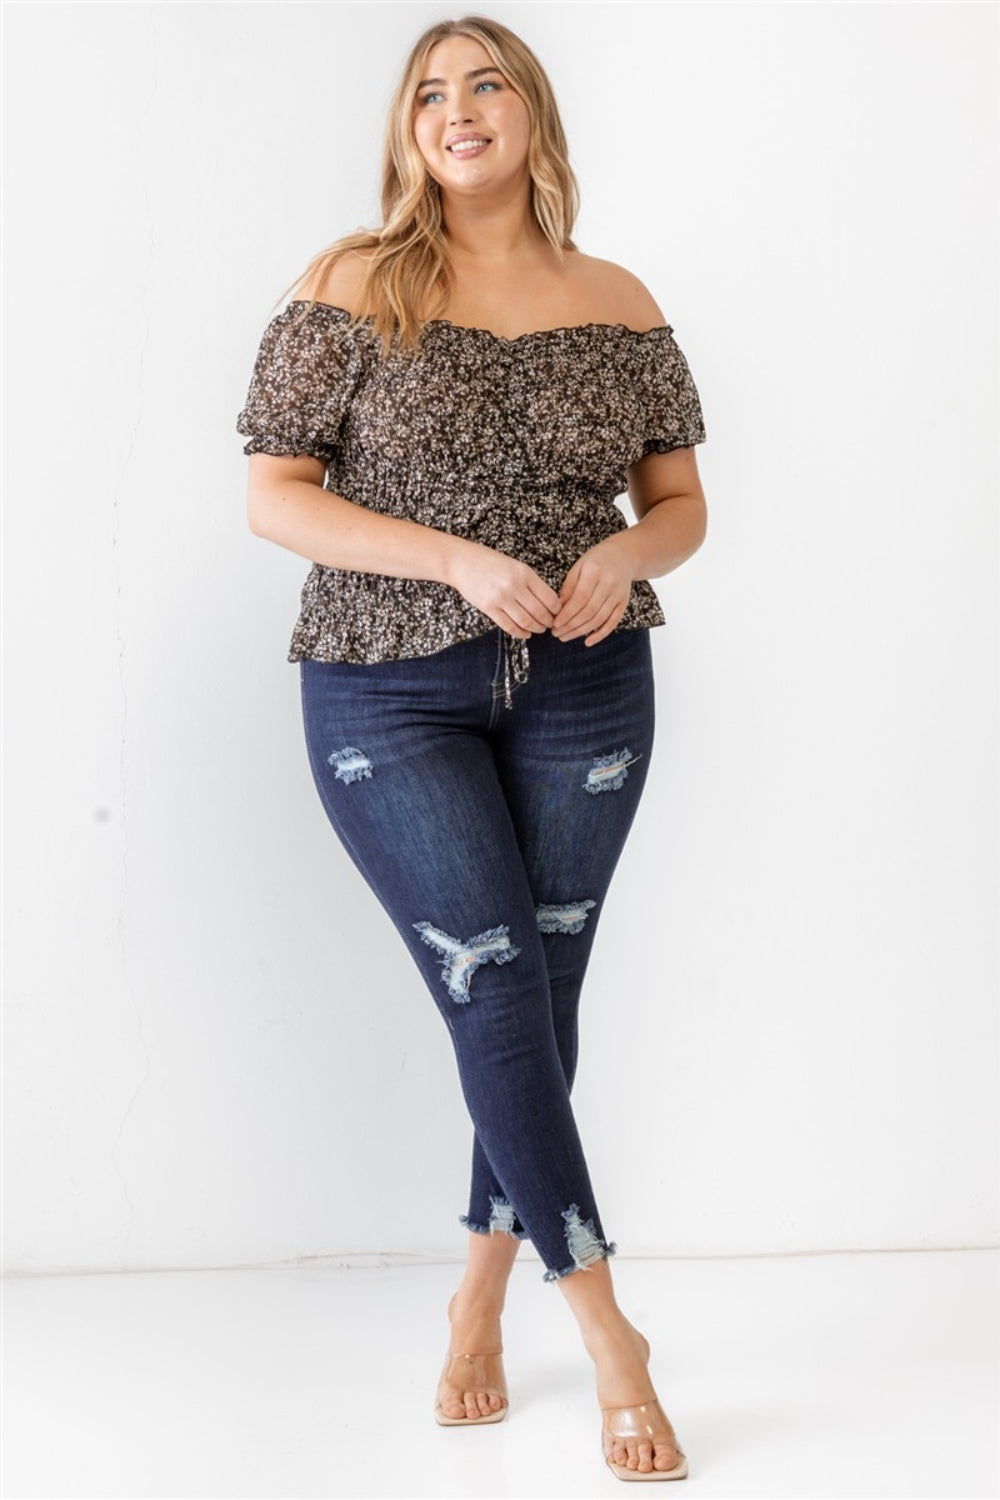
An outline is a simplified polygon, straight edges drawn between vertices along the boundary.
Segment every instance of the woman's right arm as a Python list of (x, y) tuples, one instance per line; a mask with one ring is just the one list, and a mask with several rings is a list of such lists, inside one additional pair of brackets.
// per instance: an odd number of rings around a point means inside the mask
[(523, 637), (549, 628), (559, 608), (559, 597), (530, 566), (485, 545), (413, 521), (376, 513), (322, 487), (326, 466), (308, 453), (290, 456), (255, 453), (250, 455), (247, 500), (249, 525), (253, 533), (325, 567), (446, 583), (512, 635)]

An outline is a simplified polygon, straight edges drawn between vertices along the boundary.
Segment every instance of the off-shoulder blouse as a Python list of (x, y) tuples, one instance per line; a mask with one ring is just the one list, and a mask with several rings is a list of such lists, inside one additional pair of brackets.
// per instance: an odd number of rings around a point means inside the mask
[[(570, 567), (586, 549), (629, 525), (614, 499), (627, 491), (627, 468), (640, 457), (705, 441), (701, 403), (689, 367), (669, 324), (638, 332), (621, 324), (590, 323), (531, 332), (512, 338), (442, 319), (425, 322), (417, 355), (394, 347), (385, 361), (370, 317), (354, 327), (346, 308), (294, 300), (267, 323), (236, 430), (248, 438), (243, 453), (310, 454), (326, 464), (325, 488), (370, 509), (470, 538), (525, 561), (558, 593)], [(447, 583), (314, 565), (306, 579), (287, 659), (366, 663), (426, 655), (499, 628)], [(636, 580), (617, 631), (666, 623), (650, 583)], [(528, 669), (527, 644), (509, 638), (520, 681)]]

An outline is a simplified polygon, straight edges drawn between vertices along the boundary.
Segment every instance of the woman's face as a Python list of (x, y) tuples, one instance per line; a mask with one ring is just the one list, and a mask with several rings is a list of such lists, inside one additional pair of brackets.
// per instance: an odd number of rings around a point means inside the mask
[[(527, 107), (478, 41), (462, 36), (444, 39), (431, 49), (422, 72), (424, 80), (416, 93), (413, 119), (416, 142), (430, 172), (444, 193), (475, 194), (527, 176), (526, 165), (530, 126)], [(464, 150), (453, 143), (462, 136), (481, 138), (480, 144)]]

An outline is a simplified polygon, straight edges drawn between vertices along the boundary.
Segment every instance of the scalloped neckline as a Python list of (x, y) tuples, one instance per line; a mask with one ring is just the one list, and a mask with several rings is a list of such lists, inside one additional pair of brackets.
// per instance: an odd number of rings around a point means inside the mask
[[(657, 325), (645, 330), (634, 329), (622, 323), (589, 322), (573, 325), (563, 325), (548, 329), (530, 330), (512, 337), (497, 334), (493, 330), (473, 325), (462, 325), (445, 318), (424, 319), (424, 327), (435, 326), (450, 328), (458, 332), (478, 334), (500, 344), (511, 346), (527, 340), (557, 334), (572, 333), (597, 329), (613, 332), (623, 332), (639, 339), (657, 333), (673, 333), (672, 325)], [(317, 300), (312, 306), (326, 308), (330, 311), (344, 314), (349, 319), (353, 316), (347, 308)], [(287, 306), (310, 305), (308, 299), (291, 299)], [(374, 318), (374, 313), (364, 316), (363, 321), (368, 322)]]

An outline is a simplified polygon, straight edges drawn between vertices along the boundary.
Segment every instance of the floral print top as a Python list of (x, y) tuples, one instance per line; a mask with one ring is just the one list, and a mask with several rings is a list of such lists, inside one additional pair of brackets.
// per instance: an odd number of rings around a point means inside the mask
[[(528, 563), (557, 593), (570, 567), (586, 549), (629, 524), (614, 500), (627, 491), (626, 468), (643, 456), (705, 441), (700, 395), (669, 324), (638, 333), (622, 324), (591, 323), (531, 332), (512, 338), (442, 319), (425, 322), (417, 355), (394, 347), (384, 362), (371, 317), (352, 329), (346, 308), (294, 300), (265, 327), (236, 431), (248, 438), (243, 453), (310, 454), (326, 464), (325, 487), (360, 505), (479, 541)], [(500, 627), (448, 584), (314, 565), (306, 579), (287, 659), (366, 663), (426, 655)], [(616, 631), (666, 623), (652, 586), (640, 579)], [(510, 638), (520, 681), (528, 671), (527, 643)]]

